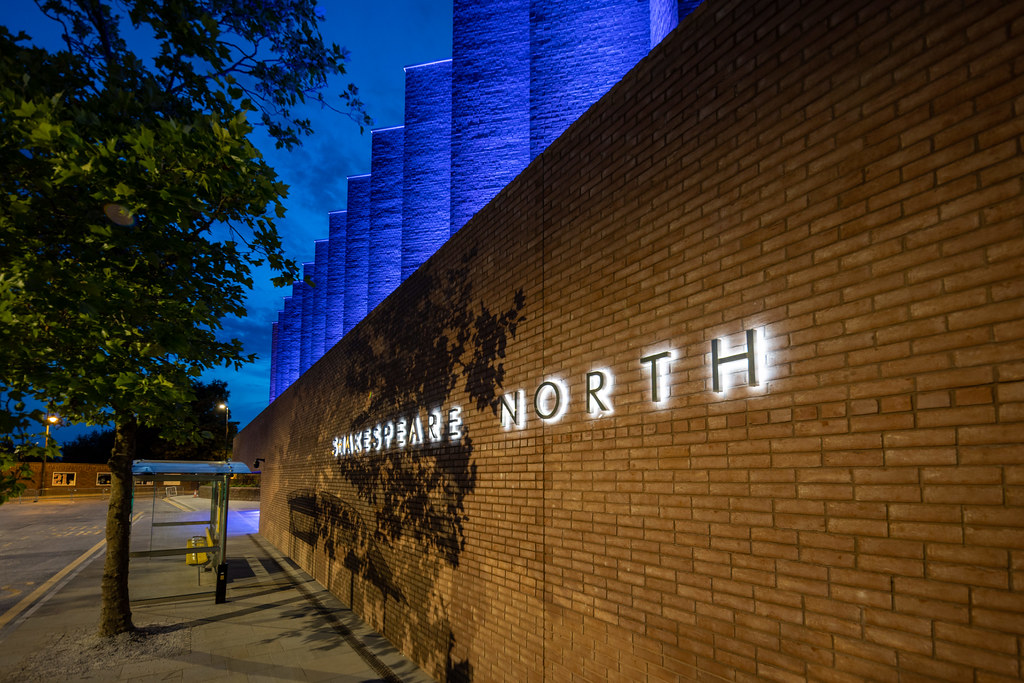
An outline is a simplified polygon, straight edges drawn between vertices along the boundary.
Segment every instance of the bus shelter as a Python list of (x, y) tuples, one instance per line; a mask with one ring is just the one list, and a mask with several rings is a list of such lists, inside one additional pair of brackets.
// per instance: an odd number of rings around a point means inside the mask
[[(229, 489), (229, 480), (233, 475), (250, 473), (249, 467), (240, 461), (171, 461), (137, 460), (132, 465), (133, 483), (133, 513), (140, 508), (146, 494), (151, 492), (152, 500), (149, 549), (130, 552), (132, 558), (164, 558), (183, 555), (186, 565), (193, 565), (200, 571), (205, 568), (214, 568), (216, 572), (215, 603), (223, 603), (226, 598), (227, 568), (226, 551)], [(162, 499), (171, 498), (179, 492), (195, 489), (204, 484), (210, 485), (211, 491), (208, 519), (205, 514), (199, 519), (161, 521), (156, 512), (159, 494)], [(183, 542), (170, 547), (153, 547), (154, 530), (169, 527), (190, 527), (195, 530)]]

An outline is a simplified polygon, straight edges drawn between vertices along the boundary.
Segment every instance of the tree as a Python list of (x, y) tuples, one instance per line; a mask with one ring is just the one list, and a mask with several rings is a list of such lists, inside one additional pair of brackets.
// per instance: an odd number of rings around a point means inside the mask
[(218, 407), (228, 402), (230, 393), (225, 382), (216, 379), (208, 383), (197, 382), (193, 386), (194, 399), (180, 409), (188, 415), (188, 422), (192, 425), (192, 433), (187, 441), (166, 437), (158, 426), (139, 429), (137, 455), (141, 458), (163, 460), (219, 460), (226, 457), (228, 446), (236, 431), (234, 425), (229, 426), (225, 435), (225, 412)]
[[(153, 426), (139, 426), (136, 438), (136, 456), (141, 459), (170, 460), (219, 460), (225, 456), (225, 442), (233, 438), (236, 429), (232, 424), (229, 433), (225, 438), (225, 417), (217, 406), (228, 401), (229, 395), (226, 383), (220, 380), (214, 380), (209, 383), (195, 382), (192, 388), (196, 398), (181, 407), (182, 418), (193, 426), (190, 440), (165, 438), (160, 428)], [(108, 461), (114, 442), (114, 429), (103, 429), (81, 435), (60, 447), (64, 462), (93, 463), (104, 463)]]
[[(245, 315), (244, 292), (251, 284), (251, 269), (265, 262), (274, 270), (276, 284), (290, 284), (298, 275), (296, 264), (284, 256), (274, 220), (283, 216), (286, 189), (251, 141), (253, 113), (278, 146), (290, 148), (311, 132), (310, 122), (295, 115), (295, 107), (309, 99), (323, 102), (330, 77), (344, 74), (345, 51), (323, 42), (316, 24), (321, 13), (310, 0), (36, 0), (41, 10), (62, 26), (65, 48), (51, 52), (29, 45), (0, 26), (0, 159), (3, 165), (0, 222), (0, 390), (8, 399), (5, 423), (28, 425), (27, 398), (44, 402), (70, 421), (115, 425), (115, 442), (109, 461), (112, 477), (102, 595), (100, 634), (111, 635), (133, 629), (127, 587), (131, 468), (139, 425), (158, 426), (166, 437), (187, 441), (195, 436), (175, 408), (196, 398), (190, 383), (206, 369), (249, 362), (239, 340), (218, 338), (222, 318)], [(339, 107), (361, 124), (369, 122), (351, 84), (343, 89)], [(137, 53), (128, 46), (133, 40), (149, 52)]]
[(62, 457), (66, 462), (81, 463), (104, 463), (108, 461), (114, 444), (114, 429), (103, 429), (82, 434), (61, 446)]

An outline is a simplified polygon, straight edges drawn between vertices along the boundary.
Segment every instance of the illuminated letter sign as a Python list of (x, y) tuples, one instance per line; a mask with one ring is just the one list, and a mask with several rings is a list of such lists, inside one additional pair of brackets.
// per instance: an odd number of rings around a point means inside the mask
[(464, 426), (461, 407), (457, 406), (444, 407), (439, 406), (427, 411), (427, 427), (425, 433), (420, 410), (408, 416), (398, 416), (391, 420), (379, 422), (371, 427), (332, 438), (330, 444), (332, 455), (336, 458), (364, 453), (368, 454), (390, 451), (396, 448), (400, 450), (427, 445), (458, 444), (464, 436)]
[(711, 349), (713, 391), (720, 394), (724, 389), (721, 373), (722, 366), (746, 360), (748, 386), (759, 386), (758, 360), (759, 346), (757, 342), (758, 332), (754, 330), (746, 330), (747, 351), (728, 356), (722, 358), (722, 340), (713, 338)]
[[(561, 418), (567, 406), (568, 396), (568, 389), (560, 380), (546, 380), (539, 385), (534, 396), (534, 412), (544, 421), (555, 421)], [(563, 401), (563, 394), (566, 395)]]
[(610, 404), (611, 378), (611, 373), (604, 369), (588, 372), (586, 376), (586, 412), (592, 414), (606, 412), (611, 412)]
[(667, 373), (664, 365), (659, 365), (659, 361), (666, 359), (670, 361), (673, 359), (673, 351), (664, 351), (639, 358), (642, 364), (649, 364), (649, 368), (651, 379), (651, 399), (655, 404), (659, 403), (663, 400), (662, 396), (667, 394), (667, 386), (663, 386), (667, 381)]
[[(393, 448), (401, 449), (459, 443), (465, 435), (461, 406), (437, 406), (381, 422), (371, 427), (333, 438), (331, 442), (332, 453), (335, 458), (357, 454), (389, 451)], [(729, 355), (723, 339), (711, 339), (711, 373), (713, 391), (720, 394), (725, 393), (728, 375), (746, 370), (748, 387), (758, 387), (764, 384), (766, 376), (765, 346), (762, 329), (744, 330), (747, 350)], [(663, 346), (639, 357), (638, 361), (649, 376), (649, 400), (656, 408), (668, 407), (671, 396), (669, 381), (672, 365), (676, 358), (676, 350)], [(598, 367), (585, 373), (582, 379), (585, 412), (593, 419), (605, 418), (613, 413), (614, 374), (606, 367)], [(568, 410), (572, 399), (569, 384), (557, 376), (549, 377), (536, 386), (531, 407), (535, 416), (548, 423), (559, 421)], [(525, 389), (498, 396), (497, 410), (503, 430), (522, 429), (526, 426), (528, 409)], [(420, 415), (426, 412), (426, 430)]]
[[(711, 370), (713, 391), (717, 393), (725, 392), (724, 373), (728, 372), (727, 366), (746, 360), (747, 384), (752, 387), (762, 386), (765, 380), (766, 357), (764, 353), (763, 330), (745, 330), (747, 351), (725, 356), (723, 339), (711, 339)], [(667, 406), (671, 395), (669, 380), (672, 364), (677, 358), (675, 349), (663, 348), (639, 357), (639, 362), (650, 376), (650, 402), (659, 408)], [(613, 411), (613, 396), (614, 374), (607, 368), (597, 368), (587, 372), (583, 378), (583, 391), (586, 413), (595, 419), (609, 416)], [(546, 379), (539, 384), (534, 393), (532, 405), (533, 413), (545, 422), (556, 422), (568, 409), (571, 398), (568, 384), (559, 379)], [(527, 419), (524, 389), (499, 396), (498, 411), (502, 427), (506, 430), (525, 427)]]
[(523, 405), (525, 400), (525, 390), (520, 390), (511, 395), (511, 403), (509, 394), (500, 396), (500, 411), (501, 423), (504, 429), (509, 430), (513, 425), (519, 428), (523, 428), (525, 419), (525, 413), (523, 409)]

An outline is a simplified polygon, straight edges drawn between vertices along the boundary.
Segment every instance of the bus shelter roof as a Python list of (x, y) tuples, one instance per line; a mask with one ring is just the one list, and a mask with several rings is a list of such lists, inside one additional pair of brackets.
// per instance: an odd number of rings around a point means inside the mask
[(193, 461), (159, 460), (134, 460), (132, 466), (132, 474), (136, 477), (149, 477), (165, 475), (172, 475), (186, 477), (213, 477), (227, 475), (252, 473), (250, 469), (245, 463), (237, 461)]

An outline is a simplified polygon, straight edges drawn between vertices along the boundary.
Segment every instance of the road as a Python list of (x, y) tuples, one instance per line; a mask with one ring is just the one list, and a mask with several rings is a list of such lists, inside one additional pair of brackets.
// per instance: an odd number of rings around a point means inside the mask
[(38, 503), (28, 500), (0, 505), (0, 615), (4, 614), (26, 596), (88, 550), (103, 540), (107, 502), (107, 498), (81, 498), (74, 500), (50, 500), (43, 498)]
[[(102, 563), (104, 534), (107, 498), (48, 499), (44, 498), (37, 502), (28, 500), (0, 505), (0, 630), (29, 606), (24, 605), (11, 612), (24, 599), (46, 583), (51, 583), (33, 602), (60, 586), (52, 579), (62, 572), (66, 576), (85, 563), (86, 557)], [(191, 533), (200, 533), (204, 527), (170, 527), (165, 534), (152, 535), (150, 521), (210, 520), (209, 500), (181, 496), (170, 500), (161, 497), (156, 500), (143, 496), (135, 500), (135, 517), (141, 517), (139, 524), (133, 525), (132, 550), (179, 546)], [(228, 517), (229, 557), (231, 536), (259, 533), (259, 502), (231, 501)]]

